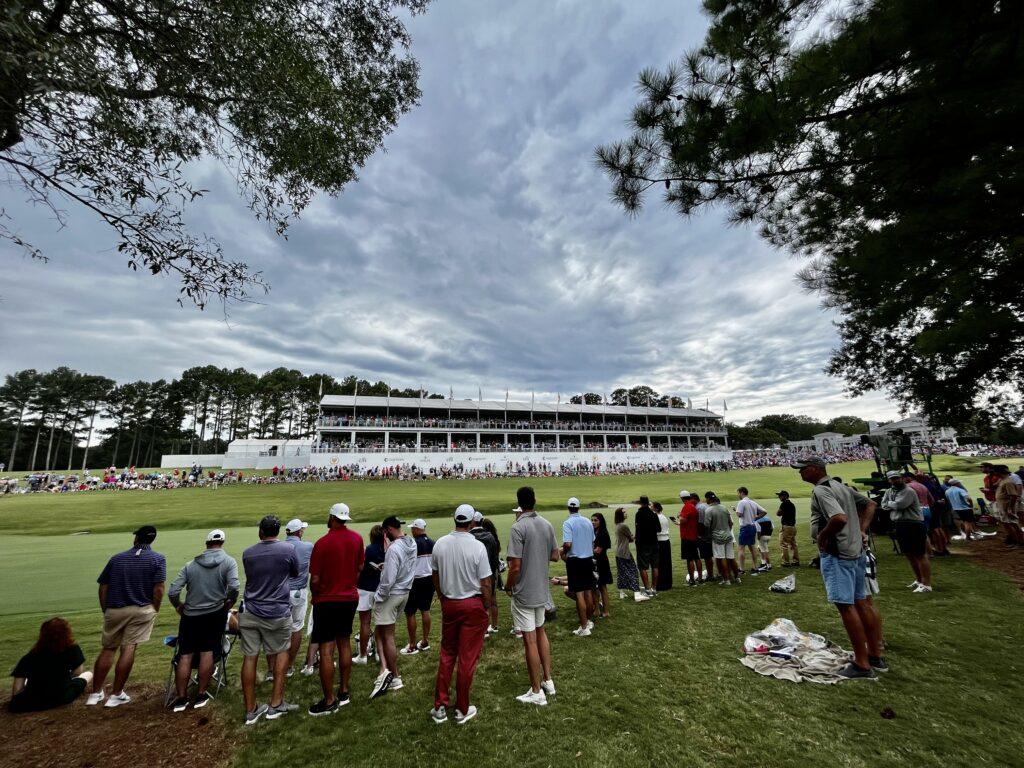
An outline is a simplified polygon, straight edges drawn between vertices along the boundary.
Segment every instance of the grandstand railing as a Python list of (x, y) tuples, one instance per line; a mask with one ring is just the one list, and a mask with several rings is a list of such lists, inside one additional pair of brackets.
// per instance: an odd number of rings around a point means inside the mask
[(726, 428), (720, 424), (694, 425), (647, 423), (633, 423), (627, 424), (612, 422), (603, 423), (570, 421), (546, 422), (510, 422), (422, 419), (403, 419), (323, 417), (318, 420), (320, 428), (359, 429), (363, 428), (380, 429), (454, 430), (472, 430), (502, 432), (551, 432), (555, 431), (586, 432), (655, 432), (691, 434), (726, 434)]

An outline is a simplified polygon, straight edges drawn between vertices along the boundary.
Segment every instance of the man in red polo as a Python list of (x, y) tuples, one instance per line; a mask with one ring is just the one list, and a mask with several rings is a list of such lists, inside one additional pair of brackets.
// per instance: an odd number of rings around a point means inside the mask
[[(320, 660), (320, 677), (324, 697), (309, 708), (308, 713), (313, 716), (330, 715), (349, 702), (349, 681), (352, 664), (350, 636), (358, 602), (357, 579), (363, 564), (364, 548), (362, 537), (346, 525), (351, 520), (349, 507), (344, 502), (332, 505), (329, 513), (327, 534), (315, 543), (310, 560), (310, 587), (313, 605), (313, 627), (310, 642), (319, 644)], [(335, 644), (339, 653), (340, 684), (336, 696), (333, 691), (334, 661)]]
[(697, 497), (684, 490), (679, 495), (683, 503), (678, 522), (680, 533), (680, 550), (681, 558), (685, 559), (688, 574), (687, 581), (688, 586), (694, 586), (703, 581), (701, 577), (700, 556), (698, 546), (698, 528), (699, 514), (696, 504)]

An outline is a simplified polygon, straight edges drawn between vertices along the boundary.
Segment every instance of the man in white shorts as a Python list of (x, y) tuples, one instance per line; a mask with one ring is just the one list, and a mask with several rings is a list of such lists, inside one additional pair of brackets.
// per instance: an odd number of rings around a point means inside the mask
[[(299, 576), (289, 581), (289, 601), (291, 616), (291, 633), (288, 658), (287, 676), (292, 677), (295, 661), (301, 646), (302, 634), (305, 627), (309, 601), (308, 583), (309, 577), (309, 563), (314, 544), (303, 540), (304, 529), (308, 528), (308, 523), (296, 518), (289, 521), (285, 526), (286, 542), (294, 546), (299, 562)], [(268, 668), (267, 681), (272, 680), (273, 660), (268, 656)]]
[(551, 600), (548, 571), (549, 563), (559, 561), (559, 551), (552, 525), (534, 511), (536, 503), (534, 491), (529, 486), (517, 490), (518, 507), (517, 518), (511, 529), (507, 558), (509, 567), (505, 588), (511, 599), (511, 612), (514, 626), (522, 635), (531, 687), (526, 693), (517, 697), (520, 702), (540, 706), (547, 705), (547, 696), (555, 693), (552, 672), (550, 646), (545, 627), (545, 607)]
[(740, 583), (739, 570), (735, 560), (735, 548), (732, 527), (733, 523), (728, 509), (723, 505), (716, 495), (709, 493), (706, 497), (708, 505), (706, 512), (707, 524), (711, 532), (713, 556), (721, 579), (720, 584), (726, 586), (733, 582)]
[(396, 516), (390, 516), (381, 523), (385, 536), (391, 543), (387, 550), (378, 588), (374, 596), (373, 615), (378, 651), (381, 655), (386, 668), (377, 678), (370, 695), (371, 699), (385, 694), (390, 690), (397, 690), (404, 687), (397, 666), (398, 653), (395, 641), (395, 625), (398, 618), (403, 613), (412, 585), (417, 557), (417, 546), (414, 540), (402, 532), (403, 521)]

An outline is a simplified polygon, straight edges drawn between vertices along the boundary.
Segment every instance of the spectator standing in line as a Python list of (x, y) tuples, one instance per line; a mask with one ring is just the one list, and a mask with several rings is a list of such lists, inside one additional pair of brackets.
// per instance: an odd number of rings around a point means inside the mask
[[(369, 532), (369, 544), (365, 549), (362, 568), (357, 581), (358, 604), (357, 608), (359, 616), (360, 628), (358, 643), (358, 654), (353, 660), (353, 665), (366, 665), (373, 640), (372, 627), (372, 614), (375, 594), (380, 582), (380, 578), (385, 559), (386, 545), (390, 542), (385, 536), (381, 525), (374, 525)], [(381, 668), (380, 672), (386, 671), (382, 654), (378, 653)]]
[(916, 593), (927, 593), (932, 591), (931, 580), (931, 565), (927, 553), (927, 527), (922, 513), (918, 494), (911, 488), (907, 487), (904, 477), (899, 472), (889, 471), (886, 476), (891, 486), (883, 494), (881, 507), (888, 511), (895, 527), (896, 539), (901, 551), (909, 562), (916, 578), (908, 587)]
[[(409, 644), (401, 649), (401, 655), (413, 655), (430, 649), (429, 637), (431, 626), (431, 609), (435, 588), (431, 568), (432, 554), (434, 542), (426, 533), (427, 522), (423, 519), (418, 517), (410, 524), (411, 532), (417, 547), (417, 555), (412, 586), (409, 597), (404, 610), (409, 638)], [(422, 640), (417, 642), (417, 626), (416, 613), (420, 612), (422, 629)]]
[(740, 574), (735, 558), (735, 542), (732, 532), (733, 525), (730, 513), (714, 493), (709, 492), (705, 497), (708, 505), (706, 512), (708, 526), (711, 532), (714, 559), (720, 578), (719, 585), (727, 586), (734, 582), (741, 583)]
[[(177, 644), (178, 661), (175, 678), (176, 698), (171, 707), (174, 712), (183, 712), (188, 706), (187, 692), (193, 666), (193, 655), (199, 655), (197, 690), (194, 708), (204, 707), (212, 699), (206, 691), (214, 669), (215, 655), (222, 652), (222, 644), (228, 613), (239, 596), (238, 562), (224, 552), (225, 532), (216, 528), (206, 536), (206, 550), (183, 566), (171, 584), (167, 598), (180, 616)], [(184, 602), (179, 598), (183, 589), (186, 593)]]
[[(261, 717), (273, 720), (296, 710), (298, 706), (285, 701), (284, 692), (288, 659), (287, 653), (291, 638), (291, 613), (289, 591), (290, 581), (299, 575), (299, 560), (293, 545), (278, 540), (281, 526), (279, 519), (273, 515), (267, 515), (259, 523), (259, 542), (244, 550), (242, 558), (246, 578), (243, 609), (238, 619), (241, 648), (244, 657), (241, 674), (241, 681), (246, 712), (245, 726), (255, 725)], [(273, 686), (269, 704), (258, 705), (255, 691), (257, 663), (261, 651), (274, 657)]]
[(659, 553), (656, 588), (660, 592), (672, 589), (673, 579), (670, 534), (671, 522), (664, 513), (663, 505), (659, 502), (652, 502), (652, 508), (658, 519), (660, 529), (657, 535), (657, 540)]
[(645, 594), (650, 597), (656, 596), (656, 587), (658, 580), (658, 571), (659, 555), (657, 535), (660, 530), (660, 524), (657, 516), (651, 508), (648, 496), (640, 496), (639, 505), (634, 517), (635, 531), (636, 560)]
[(1011, 542), (1008, 546), (1012, 548), (1024, 546), (1024, 536), (1021, 529), (1022, 515), (1022, 485), (1014, 481), (1019, 479), (1016, 475), (1009, 472), (1008, 465), (997, 465), (992, 468), (992, 475), (995, 479), (995, 500), (1011, 537)]
[(597, 576), (597, 585), (594, 593), (595, 613), (600, 607), (600, 614), (602, 618), (610, 618), (608, 588), (612, 581), (612, 577), (608, 553), (611, 548), (610, 536), (604, 515), (600, 513), (596, 513), (591, 516), (591, 523), (594, 529), (594, 552), (595, 572)]
[(681, 559), (685, 560), (687, 569), (687, 586), (695, 586), (704, 582), (701, 573), (700, 556), (698, 546), (698, 530), (699, 516), (695, 496), (688, 491), (682, 490), (679, 495), (683, 503), (678, 520), (680, 535), (680, 547)]
[(701, 500), (699, 494), (693, 492), (690, 497), (695, 501), (698, 514), (698, 536), (697, 543), (699, 556), (704, 566), (700, 579), (705, 583), (710, 582), (714, 577), (713, 543), (709, 526), (707, 522), (707, 503)]
[(780, 539), (783, 561), (783, 567), (800, 567), (800, 562), (797, 541), (796, 516), (796, 508), (787, 491), (781, 490), (775, 494), (779, 499), (779, 508), (776, 514), (780, 519), (781, 532)]
[(469, 532), (476, 512), (469, 504), (462, 504), (456, 510), (454, 516), (455, 530), (439, 539), (433, 548), (432, 567), (435, 589), (441, 602), (442, 622), (442, 635), (435, 689), (434, 706), (430, 713), (436, 724), (445, 722), (450, 704), (449, 691), (452, 674), (458, 664), (455, 723), (462, 726), (476, 716), (477, 708), (469, 702), (473, 678), (489, 625), (489, 600), (493, 593), (491, 585), (492, 574), (485, 545)]
[(399, 690), (404, 687), (398, 668), (398, 654), (395, 639), (395, 626), (399, 615), (403, 613), (412, 586), (417, 557), (417, 546), (415, 541), (403, 533), (402, 527), (405, 523), (396, 516), (389, 516), (381, 523), (385, 536), (390, 542), (386, 551), (380, 582), (374, 596), (373, 617), (378, 652), (382, 658), (385, 668), (377, 677), (370, 695), (371, 699), (384, 695), (390, 690)]
[(975, 530), (974, 526), (975, 518), (973, 507), (973, 501), (960, 481), (950, 477), (947, 481), (947, 487), (945, 491), (945, 496), (952, 512), (961, 523), (964, 540), (975, 540)]
[[(295, 548), (299, 563), (299, 575), (289, 582), (289, 599), (291, 623), (291, 634), (288, 655), (287, 676), (292, 677), (295, 661), (301, 647), (303, 629), (306, 625), (309, 597), (308, 585), (310, 559), (314, 544), (303, 540), (304, 533), (309, 524), (295, 517), (285, 525), (286, 542)], [(268, 657), (268, 668), (272, 668), (272, 660)], [(272, 675), (268, 670), (268, 679), (272, 679)]]
[(69, 624), (64, 618), (55, 617), (43, 622), (36, 642), (30, 651), (19, 660), (10, 675), (13, 679), (11, 699), (8, 703), (9, 710), (13, 713), (47, 710), (69, 704), (80, 696), (92, 679), (92, 672), (84, 670), (85, 658), (81, 648), (76, 643)]
[(497, 591), (500, 585), (500, 544), (494, 524), (489, 519), (485, 519), (479, 511), (474, 512), (474, 523), (469, 532), (483, 544), (488, 556), (488, 562), (492, 572), (490, 583), (492, 594), (485, 597), (489, 607), (489, 614), (490, 618), (487, 630), (488, 635), (498, 633), (498, 622)]
[(555, 694), (550, 647), (545, 627), (545, 606), (552, 603), (548, 573), (549, 563), (558, 561), (559, 553), (552, 524), (535, 513), (536, 498), (532, 487), (524, 486), (517, 491), (517, 519), (512, 527), (507, 551), (509, 568), (505, 588), (511, 599), (511, 610), (514, 627), (520, 631), (524, 644), (526, 660), (531, 687), (525, 694), (515, 697), (522, 703), (540, 706), (547, 706), (547, 696)]
[(745, 555), (749, 552), (751, 560), (751, 571), (754, 576), (762, 570), (758, 562), (759, 558), (756, 549), (758, 529), (756, 518), (765, 511), (761, 506), (748, 497), (748, 488), (741, 487), (737, 489), (739, 499), (735, 509), (739, 524), (739, 575), (745, 575)]
[(590, 635), (594, 627), (592, 619), (594, 612), (593, 590), (596, 586), (594, 575), (594, 544), (595, 534), (592, 522), (580, 515), (580, 501), (573, 496), (567, 501), (568, 516), (562, 526), (562, 545), (561, 556), (566, 564), (568, 591), (574, 594), (579, 625), (572, 633), (578, 637), (585, 637)]
[(111, 557), (98, 578), (100, 606), (104, 619), (101, 643), (102, 649), (96, 660), (93, 671), (92, 692), (86, 700), (87, 705), (94, 706), (103, 701), (105, 680), (118, 653), (112, 692), (104, 706), (109, 708), (120, 706), (131, 700), (124, 688), (133, 667), (137, 646), (149, 640), (164, 595), (166, 578), (166, 561), (164, 556), (151, 548), (158, 532), (152, 525), (143, 525), (135, 531), (132, 548)]
[(812, 456), (793, 464), (804, 481), (813, 485), (811, 501), (811, 532), (818, 545), (821, 573), (828, 599), (838, 610), (853, 648), (854, 660), (837, 673), (847, 679), (876, 679), (877, 671), (887, 671), (888, 667), (882, 657), (880, 620), (867, 591), (867, 559), (864, 548), (865, 534), (876, 507), (875, 503), (859, 492), (828, 476), (826, 462), (821, 458)]
[(760, 572), (766, 572), (772, 569), (770, 558), (770, 542), (774, 531), (774, 527), (768, 513), (764, 508), (760, 508), (755, 518), (755, 523), (758, 527), (757, 535), (758, 550), (762, 559), (762, 565), (759, 569)]
[[(352, 665), (351, 637), (353, 621), (358, 605), (357, 583), (362, 568), (364, 552), (362, 536), (348, 527), (351, 516), (349, 506), (339, 502), (330, 507), (327, 523), (328, 532), (313, 547), (309, 564), (310, 587), (313, 598), (313, 630), (310, 641), (318, 645), (320, 652), (319, 670), (323, 697), (309, 708), (308, 712), (312, 717), (332, 714), (350, 702), (349, 683)], [(336, 696), (333, 689), (335, 646), (338, 650), (340, 683)]]
[(639, 572), (630, 548), (634, 538), (628, 525), (625, 510), (621, 506), (614, 512), (614, 520), (616, 527), (616, 546), (615, 553), (617, 577), (617, 585), (620, 595), (620, 599), (626, 599), (628, 591), (633, 591), (635, 602), (642, 602), (649, 601), (649, 597), (640, 590)]

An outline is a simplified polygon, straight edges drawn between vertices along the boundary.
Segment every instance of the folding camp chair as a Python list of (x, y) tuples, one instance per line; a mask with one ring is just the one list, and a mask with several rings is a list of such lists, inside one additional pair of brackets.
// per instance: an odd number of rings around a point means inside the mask
[[(214, 653), (214, 668), (207, 691), (215, 699), (228, 684), (228, 659), (238, 637), (237, 630), (227, 629), (223, 635), (220, 651)], [(174, 650), (165, 697), (165, 706), (169, 706), (177, 698), (176, 687), (176, 672), (181, 655), (178, 649), (178, 635), (170, 635), (164, 638), (164, 645)], [(195, 653), (193, 659), (190, 680), (188, 685), (187, 694), (196, 691), (198, 684), (199, 653)]]

